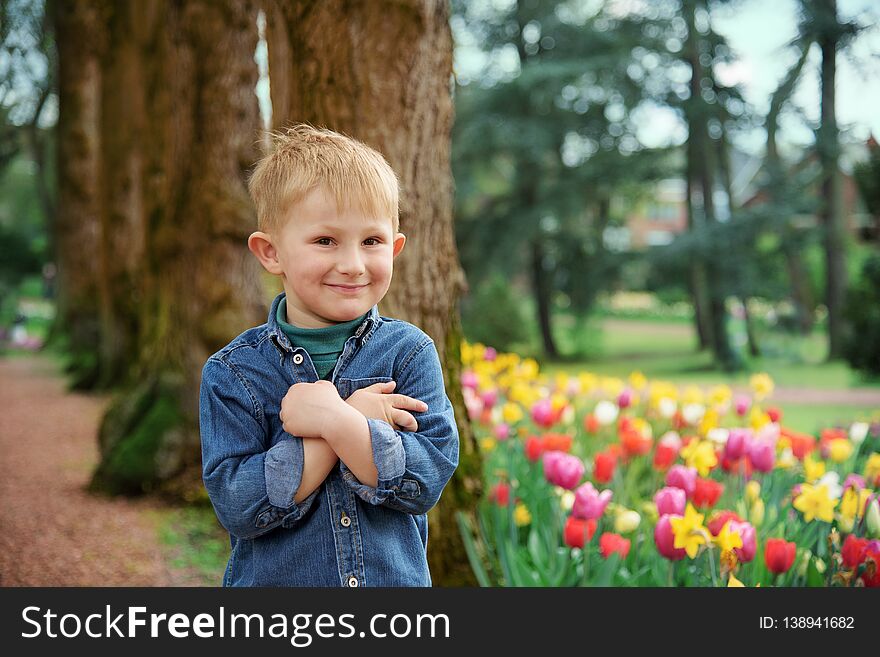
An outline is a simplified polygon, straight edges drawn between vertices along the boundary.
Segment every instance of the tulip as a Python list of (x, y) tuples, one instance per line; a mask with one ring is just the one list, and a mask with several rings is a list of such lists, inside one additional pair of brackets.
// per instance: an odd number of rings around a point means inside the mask
[(687, 495), (685, 491), (680, 488), (669, 486), (658, 491), (653, 498), (657, 509), (657, 513), (661, 515), (677, 515), (682, 516), (686, 507)]
[(552, 402), (548, 399), (542, 399), (534, 403), (531, 409), (532, 420), (538, 425), (542, 427), (548, 427), (552, 425), (553, 415)]
[(754, 526), (747, 522), (741, 522), (730, 520), (729, 530), (740, 535), (743, 544), (741, 548), (733, 548), (739, 562), (746, 563), (754, 559), (757, 549), (756, 531)]
[(880, 503), (876, 495), (867, 502), (865, 516), (866, 527), (869, 535), (873, 538), (880, 538)]
[(505, 423), (500, 423), (495, 426), (493, 432), (496, 439), (500, 441), (504, 441), (508, 439), (511, 431), (509, 425)]
[(866, 487), (866, 483), (864, 477), (854, 473), (848, 475), (844, 481), (843, 488), (846, 489), (850, 487), (857, 491), (860, 491)]
[(734, 405), (736, 414), (741, 417), (746, 415), (751, 405), (751, 400), (746, 396), (742, 395), (738, 395), (735, 400)]
[(612, 478), (616, 467), (617, 457), (613, 453), (607, 452), (601, 452), (595, 455), (594, 461), (593, 478), (598, 483), (604, 484), (609, 482)]
[(677, 457), (678, 451), (672, 447), (661, 444), (656, 449), (653, 460), (653, 465), (655, 469), (662, 472), (668, 469)]
[(873, 588), (880, 587), (880, 541), (873, 540), (868, 543), (865, 549), (865, 560), (873, 562), (873, 567), (869, 566), (862, 575), (862, 580), (865, 586)]
[(765, 505), (763, 500), (759, 498), (753, 502), (749, 513), (749, 519), (754, 526), (759, 527), (763, 522), (765, 514)]
[(500, 482), (490, 490), (489, 500), (501, 507), (505, 507), (509, 504), (510, 494), (510, 487), (508, 483)]
[(583, 463), (579, 458), (560, 451), (550, 451), (544, 453), (543, 458), (544, 470), (545, 476), (549, 482), (569, 490), (575, 488), (580, 481), (584, 473), (585, 467)]
[(783, 415), (781, 410), (775, 407), (768, 407), (766, 412), (770, 419), (774, 423), (778, 423), (782, 416)]
[(600, 537), (599, 542), (600, 552), (603, 558), (608, 559), (612, 553), (618, 553), (622, 560), (626, 558), (630, 549), (631, 543), (629, 539), (626, 539), (617, 534), (605, 532)]
[(627, 510), (618, 514), (615, 519), (614, 528), (617, 533), (623, 534), (630, 533), (636, 530), (640, 524), (641, 518), (639, 514), (633, 510)]
[(854, 448), (853, 444), (849, 441), (844, 439), (831, 441), (828, 450), (831, 460), (837, 463), (841, 463), (847, 460), (853, 452)]
[(713, 536), (717, 536), (726, 523), (731, 520), (738, 522), (742, 522), (742, 519), (734, 511), (728, 510), (721, 510), (714, 513), (707, 524), (707, 526)]
[(674, 534), (670, 522), (671, 518), (680, 518), (683, 516), (677, 515), (671, 515), (667, 514), (660, 517), (654, 529), (654, 540), (659, 553), (665, 558), (672, 561), (677, 561), (683, 559), (687, 554), (685, 548), (674, 548)]
[(765, 563), (767, 567), (772, 573), (777, 574), (785, 573), (790, 569), (794, 562), (796, 551), (796, 544), (793, 542), (788, 542), (780, 538), (771, 538), (766, 540), (764, 555)]
[(862, 422), (856, 422), (851, 425), (849, 433), (850, 440), (857, 446), (861, 445), (867, 435), (869, 428), (868, 423)]
[(755, 502), (759, 498), (761, 490), (761, 486), (759, 482), (754, 480), (750, 480), (746, 485), (745, 493), (746, 495), (746, 499), (750, 502)]
[(498, 396), (498, 391), (495, 389), (491, 389), (486, 391), (481, 394), (481, 399), (485, 408), (489, 408), (493, 407), (497, 400)]
[(688, 467), (681, 465), (675, 465), (670, 468), (665, 479), (665, 485), (679, 488), (685, 491), (688, 499), (692, 497), (696, 487), (697, 471), (695, 467)]
[(724, 457), (732, 461), (740, 459), (745, 453), (752, 439), (752, 431), (748, 429), (735, 428), (730, 430), (728, 434), (723, 453)]
[(484, 360), (489, 361), (494, 361), (497, 357), (497, 351), (491, 347), (487, 347), (484, 352), (483, 356)]
[(533, 436), (529, 436), (526, 441), (524, 447), (527, 458), (532, 462), (536, 462), (541, 456), (543, 452), (543, 444), (539, 437)]
[(574, 516), (569, 516), (564, 527), (564, 540), (565, 544), (571, 547), (583, 548), (585, 543), (591, 540), (596, 530), (597, 523), (596, 520), (585, 520), (577, 518)]
[(868, 539), (863, 538), (859, 538), (852, 534), (849, 534), (844, 541), (841, 551), (844, 565), (848, 568), (856, 568), (864, 561), (866, 549), (869, 543)]
[(584, 418), (584, 422), (583, 422), (585, 430), (590, 434), (595, 433), (600, 429), (601, 425), (596, 417), (593, 413), (588, 413)]
[(712, 479), (701, 478), (697, 478), (695, 489), (693, 496), (693, 502), (697, 508), (710, 508), (714, 506), (724, 489), (724, 485)]
[(748, 454), (749, 459), (753, 467), (760, 472), (770, 472), (773, 468), (775, 461), (775, 448), (769, 441), (756, 441), (751, 444)]
[(600, 425), (605, 426), (609, 425), (617, 419), (619, 410), (615, 404), (606, 400), (598, 402), (593, 413)]
[(599, 493), (594, 487), (591, 482), (586, 482), (575, 490), (575, 500), (572, 512), (574, 516), (583, 519), (597, 519), (604, 513), (605, 509), (612, 497), (612, 491), (607, 489)]

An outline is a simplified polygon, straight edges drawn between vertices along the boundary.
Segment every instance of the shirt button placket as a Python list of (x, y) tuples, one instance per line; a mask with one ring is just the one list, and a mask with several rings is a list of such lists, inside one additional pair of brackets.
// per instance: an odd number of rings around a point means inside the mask
[(340, 520), (340, 524), (344, 527), (349, 527), (351, 523), (351, 519), (343, 512)]

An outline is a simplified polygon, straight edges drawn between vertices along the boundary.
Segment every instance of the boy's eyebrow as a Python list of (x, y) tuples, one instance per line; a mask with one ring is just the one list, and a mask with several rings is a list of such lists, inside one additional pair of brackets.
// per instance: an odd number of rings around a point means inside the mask
[[(363, 232), (367, 232), (380, 231), (385, 227), (385, 223), (383, 220), (382, 222), (366, 223), (361, 224)], [(321, 224), (310, 228), (311, 231), (328, 232), (333, 232), (339, 230), (339, 226), (334, 226), (326, 224)]]

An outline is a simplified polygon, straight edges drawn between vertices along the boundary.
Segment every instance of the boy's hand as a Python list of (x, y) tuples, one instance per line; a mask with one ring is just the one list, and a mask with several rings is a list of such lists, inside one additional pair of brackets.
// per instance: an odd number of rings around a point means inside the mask
[(326, 426), (326, 422), (339, 412), (340, 406), (343, 402), (334, 384), (324, 379), (313, 383), (301, 382), (291, 386), (282, 401), (279, 416), (282, 421), (284, 432), (303, 438), (322, 438)]
[(409, 431), (418, 431), (418, 425), (415, 419), (407, 410), (423, 412), (429, 408), (424, 402), (401, 394), (390, 394), (396, 386), (396, 382), (390, 381), (383, 383), (379, 383), (357, 390), (344, 401), (359, 411), (367, 418), (383, 420), (396, 429), (401, 429)]

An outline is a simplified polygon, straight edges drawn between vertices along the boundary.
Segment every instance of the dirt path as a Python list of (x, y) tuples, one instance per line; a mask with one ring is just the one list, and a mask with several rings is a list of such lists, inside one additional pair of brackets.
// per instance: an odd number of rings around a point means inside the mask
[(185, 575), (170, 570), (157, 535), (158, 502), (97, 496), (84, 491), (98, 456), (95, 435), (107, 398), (65, 392), (63, 380), (49, 359), (40, 355), (0, 359), (0, 548), (0, 586), (165, 586), (189, 584)]

